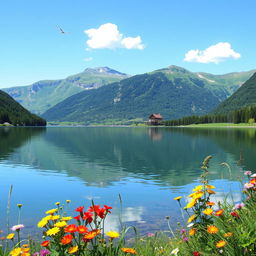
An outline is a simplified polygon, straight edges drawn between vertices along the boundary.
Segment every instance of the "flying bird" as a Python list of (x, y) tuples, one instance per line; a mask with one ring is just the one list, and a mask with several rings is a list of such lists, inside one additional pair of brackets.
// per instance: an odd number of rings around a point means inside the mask
[(60, 33), (65, 34), (69, 33), (67, 32), (65, 32), (62, 28), (57, 25), (55, 26), (59, 29)]

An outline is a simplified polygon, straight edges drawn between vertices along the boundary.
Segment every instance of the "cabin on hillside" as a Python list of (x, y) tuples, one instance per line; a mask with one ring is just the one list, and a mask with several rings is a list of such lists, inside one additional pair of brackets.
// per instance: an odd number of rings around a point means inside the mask
[(161, 125), (161, 120), (162, 122), (163, 118), (160, 113), (156, 113), (158, 114), (151, 114), (149, 117), (148, 124), (151, 125)]

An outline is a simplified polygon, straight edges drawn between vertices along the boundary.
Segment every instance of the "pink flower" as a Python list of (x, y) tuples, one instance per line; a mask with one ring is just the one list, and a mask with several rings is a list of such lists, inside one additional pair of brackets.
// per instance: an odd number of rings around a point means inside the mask
[(154, 237), (155, 235), (155, 234), (150, 232), (146, 235), (149, 237)]
[(250, 171), (246, 171), (245, 170), (244, 175), (248, 176), (252, 175), (252, 172)]
[(13, 231), (18, 231), (23, 228), (24, 228), (24, 225), (22, 224), (17, 224), (19, 225), (15, 225), (10, 229)]
[(250, 183), (245, 183), (244, 185), (244, 189), (249, 189), (254, 187), (254, 185)]
[(244, 203), (239, 203), (235, 205), (235, 207), (236, 209), (240, 209), (244, 207), (245, 206)]

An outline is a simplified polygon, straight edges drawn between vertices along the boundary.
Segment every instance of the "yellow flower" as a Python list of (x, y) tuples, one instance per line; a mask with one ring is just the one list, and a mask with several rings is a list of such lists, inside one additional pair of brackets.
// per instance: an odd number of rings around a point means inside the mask
[(193, 221), (193, 220), (197, 218), (198, 217), (194, 214), (190, 216), (187, 222), (189, 223)]
[(201, 185), (197, 186), (191, 191), (201, 191), (203, 188), (203, 186)]
[(206, 185), (205, 187), (208, 189), (214, 189), (216, 187), (212, 185)]
[(179, 197), (175, 197), (174, 200), (178, 200), (178, 201), (183, 197), (181, 196), (177, 196)]
[(48, 222), (47, 220), (43, 219), (42, 220), (38, 222), (37, 226), (40, 228), (42, 228), (46, 226)]
[(55, 227), (53, 228), (52, 228), (46, 231), (46, 235), (49, 236), (51, 236), (57, 234), (59, 231), (60, 233), (60, 231), (59, 227)]
[(221, 248), (225, 246), (226, 245), (226, 241), (222, 240), (221, 240), (217, 242), (216, 245), (217, 248)]
[(18, 248), (13, 249), (10, 253), (11, 256), (19, 256), (21, 252), (21, 248), (17, 247)]
[(197, 228), (193, 228), (189, 230), (189, 235), (191, 236), (195, 235), (197, 230), (195, 229)]
[(191, 208), (196, 204), (196, 200), (192, 199), (187, 205), (185, 208)]
[(121, 248), (122, 251), (126, 253), (135, 254), (137, 254), (136, 250), (132, 248)]
[(60, 204), (60, 202), (56, 202), (55, 205), (59, 206)]
[(52, 209), (45, 212), (45, 214), (51, 214), (51, 215), (58, 211), (58, 209), (56, 208), (54, 209)]
[(195, 192), (193, 196), (191, 197), (196, 200), (197, 199), (201, 198), (204, 194), (204, 192), (200, 191), (196, 192)]
[(15, 234), (13, 233), (11, 233), (7, 235), (6, 238), (6, 239), (11, 240), (14, 238)]
[(71, 247), (68, 249), (68, 253), (71, 254), (72, 254), (78, 251), (78, 246), (73, 246), (75, 247)]
[(56, 223), (55, 222), (54, 226), (57, 227), (61, 228), (67, 226), (67, 222), (65, 221), (60, 221)]
[(52, 216), (53, 215), (47, 215), (49, 216), (45, 216), (42, 220), (43, 220), (43, 219), (48, 221), (51, 220)]
[(67, 221), (72, 220), (72, 217), (68, 216), (66, 217), (62, 217), (61, 220), (63, 221)]
[(206, 215), (211, 215), (213, 212), (214, 211), (210, 208), (207, 208), (202, 212)]
[(115, 231), (108, 231), (110, 232), (106, 232), (106, 235), (110, 237), (111, 238), (117, 238), (121, 235), (117, 232)]
[(233, 236), (233, 233), (232, 232), (228, 232), (224, 234), (224, 236), (225, 238)]
[(66, 200), (66, 203), (70, 203), (72, 201), (70, 200)]
[(22, 204), (17, 204), (17, 207), (20, 208), (24, 205)]
[(205, 203), (209, 206), (214, 206), (216, 204), (213, 202), (207, 202)]
[(50, 219), (50, 220), (54, 220), (52, 221), (57, 220), (60, 218), (60, 215), (52, 215)]
[(209, 225), (207, 228), (207, 232), (211, 234), (216, 234), (217, 233), (219, 229), (215, 226), (213, 225)]

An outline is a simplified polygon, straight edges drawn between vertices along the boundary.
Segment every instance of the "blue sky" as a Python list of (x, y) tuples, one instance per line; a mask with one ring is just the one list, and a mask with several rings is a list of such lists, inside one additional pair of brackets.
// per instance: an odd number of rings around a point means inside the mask
[[(192, 71), (200, 71), (218, 74), (255, 69), (256, 52), (255, 19), (256, 0), (160, 0), (156, 1), (136, 0), (123, 1), (111, 0), (96, 0), (92, 1), (82, 0), (17, 0), (7, 1), (1, 1), (0, 12), (0, 68), (1, 72), (0, 81), (0, 88), (24, 85), (28, 85), (39, 80), (64, 78), (72, 74), (78, 73), (88, 67), (108, 66), (122, 72), (134, 75), (147, 72), (172, 65), (178, 65)], [(68, 33), (61, 34), (58, 26)]]

